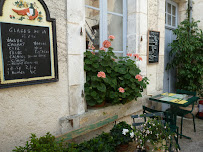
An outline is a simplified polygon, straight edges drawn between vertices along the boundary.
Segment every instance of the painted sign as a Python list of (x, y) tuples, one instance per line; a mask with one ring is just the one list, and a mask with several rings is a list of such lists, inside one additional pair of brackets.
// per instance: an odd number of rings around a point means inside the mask
[(40, 83), (52, 82), (58, 80), (57, 59), (57, 52), (55, 19), (51, 19), (49, 13), (48, 8), (42, 0), (2, 0), (0, 7), (0, 88), (10, 87), (22, 85), (26, 85)]
[(151, 63), (158, 63), (159, 59), (159, 46), (160, 32), (156, 31), (149, 31), (148, 34), (148, 61), (149, 65)]

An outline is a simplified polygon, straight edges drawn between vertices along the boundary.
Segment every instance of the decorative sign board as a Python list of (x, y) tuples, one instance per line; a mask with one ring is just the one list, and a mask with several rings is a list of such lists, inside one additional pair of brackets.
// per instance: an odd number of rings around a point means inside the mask
[(156, 31), (153, 31), (149, 30), (148, 33), (148, 64), (153, 63), (158, 63), (159, 59), (159, 46), (160, 36), (160, 32)]
[(2, 0), (0, 6), (0, 88), (34, 84), (50, 82), (54, 82), (58, 80), (57, 52), (56, 35), (56, 26), (55, 19), (51, 19), (48, 9), (46, 5), (43, 0)]

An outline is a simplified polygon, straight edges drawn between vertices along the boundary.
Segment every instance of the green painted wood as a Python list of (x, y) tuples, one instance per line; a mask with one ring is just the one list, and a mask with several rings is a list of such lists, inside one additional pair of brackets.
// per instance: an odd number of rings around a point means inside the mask
[(110, 123), (111, 122), (113, 122), (118, 119), (118, 115), (115, 115), (115, 116), (108, 118), (104, 120), (98, 122), (94, 124), (92, 124), (82, 128), (69, 132), (57, 137), (56, 136), (56, 141), (58, 141), (62, 139), (65, 141), (69, 140), (82, 135), (87, 134), (87, 133), (102, 127)]

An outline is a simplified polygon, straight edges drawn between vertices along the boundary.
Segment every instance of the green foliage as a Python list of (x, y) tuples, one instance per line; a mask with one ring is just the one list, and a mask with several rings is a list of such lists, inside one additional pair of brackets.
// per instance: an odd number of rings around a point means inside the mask
[(61, 152), (65, 151), (65, 149), (62, 143), (62, 141), (61, 140), (58, 144), (55, 140), (55, 137), (53, 136), (49, 133), (46, 134), (46, 135), (39, 138), (37, 138), (35, 134), (31, 134), (31, 140), (26, 143), (25, 147), (20, 146), (13, 150), (15, 152), (52, 152), (54, 151)]
[[(85, 63), (84, 68), (86, 72), (85, 94), (87, 105), (92, 106), (100, 104), (104, 101), (114, 104), (122, 103), (123, 104), (139, 97), (141, 97), (141, 91), (145, 88), (148, 83), (146, 77), (141, 81), (135, 80), (135, 76), (140, 73), (140, 69), (136, 66), (135, 62), (128, 57), (121, 57), (118, 59), (113, 52), (113, 48), (109, 47), (107, 52), (101, 50), (97, 53), (92, 52), (88, 50), (85, 53), (85, 57), (84, 61)], [(106, 78), (96, 77), (99, 71), (105, 72)], [(125, 92), (124, 93), (118, 92), (120, 87), (124, 88)], [(119, 60), (116, 63), (115, 59)]]
[[(123, 121), (115, 125), (114, 126), (111, 130), (110, 133), (113, 138), (114, 142), (116, 146), (123, 144), (129, 144), (127, 143), (132, 142), (132, 137), (131, 139), (130, 133), (134, 132), (133, 131), (133, 130), (130, 125)], [(125, 135), (123, 131), (123, 129), (127, 129), (128, 131), (128, 133), (127, 131)]]
[[(162, 144), (161, 147), (156, 147), (157, 142), (158, 143), (162, 143), (163, 140), (165, 140), (168, 144), (172, 144), (172, 137), (175, 136), (175, 133), (171, 131), (169, 126), (168, 125), (168, 124), (163, 125), (160, 120), (153, 119), (149, 119), (146, 123), (141, 126), (141, 128), (137, 129), (136, 128), (135, 135), (135, 140), (137, 141), (138, 145), (139, 148), (144, 147), (146, 143), (151, 143), (154, 147), (155, 152), (157, 150), (163, 149), (163, 148), (167, 150), (169, 147), (169, 145), (164, 145)], [(177, 149), (177, 144), (176, 147)]]
[(78, 152), (115, 152), (115, 146), (113, 141), (113, 137), (108, 133), (102, 133), (102, 134), (88, 141), (82, 142), (84, 143), (79, 144), (77, 148)]
[(203, 77), (203, 35), (202, 31), (198, 28), (198, 20), (197, 22), (193, 21), (190, 23), (188, 19), (187, 19), (180, 23), (180, 24), (177, 29), (172, 32), (177, 36), (177, 37), (175, 41), (174, 41), (170, 44), (171, 48), (170, 56), (173, 57), (172, 61), (168, 64), (166, 69), (176, 68), (177, 70), (177, 89), (181, 89), (191, 91), (199, 91), (202, 89), (203, 83), (202, 79)]

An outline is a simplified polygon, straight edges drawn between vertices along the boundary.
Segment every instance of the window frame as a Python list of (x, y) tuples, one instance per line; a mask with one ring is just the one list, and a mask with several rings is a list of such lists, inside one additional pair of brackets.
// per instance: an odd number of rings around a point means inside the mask
[[(123, 14), (112, 12), (108, 11), (108, 0), (99, 0), (99, 8), (93, 7), (94, 6), (85, 5), (85, 8), (88, 8), (100, 11), (100, 25), (99, 23), (100, 30), (99, 28), (100, 36), (100, 47), (102, 47), (102, 45), (103, 41), (108, 39), (108, 14), (116, 15), (117, 16), (121, 16), (123, 19), (123, 30), (122, 28), (123, 36), (123, 46), (122, 51), (114, 51), (114, 53), (124, 54), (122, 55), (125, 56), (126, 56), (127, 44), (127, 2), (126, 0), (122, 0), (123, 4)], [(98, 51), (97, 49), (96, 51)]]
[[(176, 29), (178, 25), (178, 4), (170, 0), (166, 0), (165, 3), (165, 27), (171, 29)], [(170, 13), (171, 17), (171, 25), (168, 24), (168, 16), (166, 15), (170, 14), (168, 12), (168, 4), (171, 4), (171, 15)], [(176, 12), (175, 16), (172, 14), (172, 6), (175, 6), (176, 10)], [(174, 17), (176, 18), (175, 21), (176, 22), (174, 27), (172, 24), (172, 17)]]

